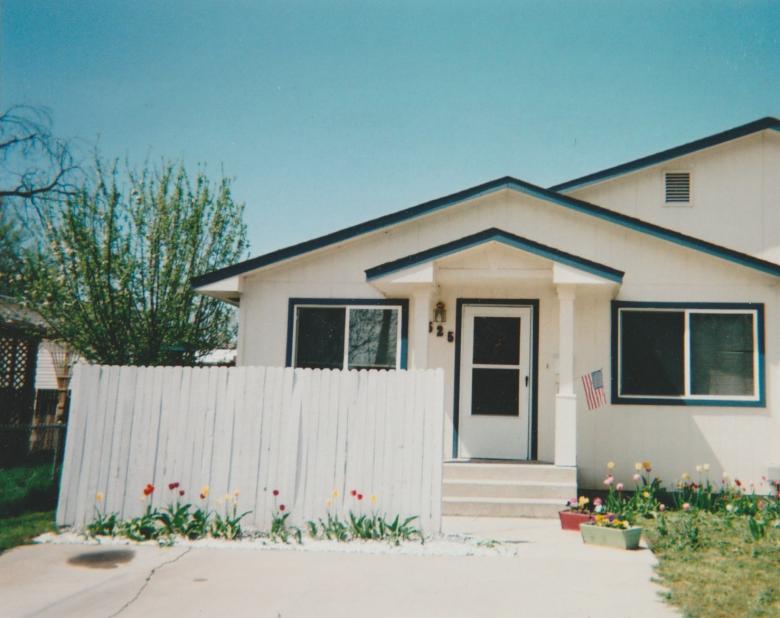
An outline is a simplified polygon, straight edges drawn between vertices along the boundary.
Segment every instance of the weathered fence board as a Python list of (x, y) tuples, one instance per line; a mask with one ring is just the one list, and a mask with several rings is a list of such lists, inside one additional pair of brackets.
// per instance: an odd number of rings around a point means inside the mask
[[(284, 503), (296, 525), (325, 515), (327, 502), (334, 511), (344, 514), (349, 510), (419, 516), (422, 529), (431, 534), (440, 529), (443, 408), (443, 375), (441, 370), (413, 371), (346, 371), (255, 367), (217, 368), (77, 366), (74, 383), (57, 516), (58, 524), (81, 528), (93, 518), (97, 491), (105, 495), (102, 508), (126, 518), (139, 515), (145, 506), (142, 491), (147, 482), (156, 486), (150, 502), (161, 507), (177, 497), (166, 485), (177, 480), (190, 502), (221, 510), (224, 497), (240, 490), (239, 508), (253, 511), (244, 522), (249, 527), (268, 530), (275, 504)], [(209, 486), (209, 496), (203, 501), (199, 496), (202, 486)], [(353, 489), (365, 496), (361, 502), (350, 494)], [(281, 492), (278, 501), (271, 494), (275, 488)]]

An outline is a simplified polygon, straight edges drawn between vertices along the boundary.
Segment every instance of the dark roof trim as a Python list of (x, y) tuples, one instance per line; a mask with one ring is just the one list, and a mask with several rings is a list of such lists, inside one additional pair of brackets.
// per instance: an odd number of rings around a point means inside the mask
[(775, 276), (780, 276), (780, 265), (666, 228), (566, 195), (507, 176), (446, 196), (405, 209), (301, 243), (260, 256), (194, 278), (190, 281), (195, 288), (273, 264), (365, 234), (420, 217), (474, 198), (504, 189), (515, 190), (541, 200), (551, 202), (575, 211), (602, 219), (679, 245), (698, 250), (747, 267)]
[(279, 262), (365, 234), (401, 223), (433, 212), (460, 202), (507, 188), (513, 180), (510, 176), (497, 179), (442, 197), (408, 208), (404, 209), (319, 237), (278, 250), (193, 278), (191, 282), (194, 287), (198, 287)]
[(492, 228), (413, 254), (365, 270), (366, 278), (370, 280), (420, 264), (444, 257), (492, 241), (498, 242), (590, 273), (621, 284), (624, 273), (616, 269), (507, 232), (497, 228)]
[(780, 120), (773, 117), (765, 117), (758, 120), (703, 138), (650, 155), (555, 185), (549, 188), (554, 191), (566, 191), (576, 189), (600, 181), (648, 167), (675, 158), (746, 136), (767, 129), (774, 129), (780, 131)]

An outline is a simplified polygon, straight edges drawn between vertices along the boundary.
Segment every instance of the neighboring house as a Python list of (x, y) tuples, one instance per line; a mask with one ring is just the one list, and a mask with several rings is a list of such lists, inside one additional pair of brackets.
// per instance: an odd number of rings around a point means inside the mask
[[(618, 462), (618, 475), (629, 479), (635, 461), (649, 460), (668, 485), (698, 464), (709, 463), (714, 481), (724, 473), (758, 483), (780, 458), (780, 120), (768, 118), (546, 189), (508, 176), (203, 275), (192, 282), (197, 291), (239, 305), (238, 365), (290, 366), (333, 369), (442, 368), (446, 371), (446, 446), (451, 459), (532, 460), (576, 470), (580, 486), (600, 487), (608, 460)], [(579, 377), (602, 368), (608, 405), (589, 411)]]

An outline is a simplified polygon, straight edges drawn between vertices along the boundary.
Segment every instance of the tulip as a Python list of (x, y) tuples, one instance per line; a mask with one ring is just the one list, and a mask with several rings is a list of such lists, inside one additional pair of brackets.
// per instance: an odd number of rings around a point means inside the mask
[(154, 491), (155, 487), (151, 484), (147, 484), (143, 490), (144, 497), (145, 496), (150, 496)]
[(682, 506), (683, 510), (686, 511), (690, 510), (690, 504), (686, 502)]
[(608, 470), (612, 470), (615, 468), (615, 464), (613, 461), (609, 461), (607, 464), (607, 466)]
[(624, 487), (623, 483), (618, 483), (616, 486), (617, 491), (623, 491)]
[(101, 502), (104, 500), (104, 496), (103, 492), (99, 491), (97, 492), (96, 493), (95, 498), (96, 502)]
[(641, 480), (641, 476), (637, 473), (635, 473), (632, 477), (635, 482), (639, 482)]
[(608, 475), (604, 480), (603, 483), (605, 486), (609, 486), (613, 483), (613, 479), (614, 480), (612, 475)]
[(279, 506), (279, 510), (282, 512), (284, 512), (286, 510), (286, 506), (284, 504), (280, 504)]
[(659, 507), (659, 511), (664, 512), (666, 508), (664, 504), (660, 504)]
[(275, 497), (279, 496), (279, 491), (278, 489), (274, 489), (272, 492), (272, 495)]

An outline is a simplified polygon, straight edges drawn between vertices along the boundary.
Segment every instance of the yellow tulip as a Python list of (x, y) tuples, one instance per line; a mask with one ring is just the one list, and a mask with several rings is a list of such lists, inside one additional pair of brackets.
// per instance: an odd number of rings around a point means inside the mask
[(96, 503), (97, 502), (101, 502), (104, 500), (104, 496), (103, 492), (99, 491), (98, 491), (95, 496)]
[(613, 461), (609, 461), (607, 464), (607, 468), (612, 471), (615, 467), (615, 463)]
[(334, 489), (331, 494), (332, 498), (336, 498), (340, 495), (338, 490), (336, 489)]
[(642, 463), (638, 462), (636, 463), (635, 464), (635, 470), (637, 471), (641, 471), (643, 468)]
[(376, 505), (377, 501), (378, 500), (376, 495), (372, 495), (370, 498), (372, 505)]

